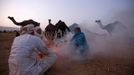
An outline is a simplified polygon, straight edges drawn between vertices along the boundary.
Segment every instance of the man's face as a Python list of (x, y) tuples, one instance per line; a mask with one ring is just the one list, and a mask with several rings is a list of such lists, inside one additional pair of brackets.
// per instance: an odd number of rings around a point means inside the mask
[(39, 28), (37, 31), (38, 34), (41, 34), (42, 32), (41, 28), (40, 30)]
[(76, 34), (78, 31), (77, 27), (74, 31)]

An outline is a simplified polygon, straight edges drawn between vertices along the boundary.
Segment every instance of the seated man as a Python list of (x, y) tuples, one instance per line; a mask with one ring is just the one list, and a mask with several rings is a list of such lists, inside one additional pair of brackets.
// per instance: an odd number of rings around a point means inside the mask
[(82, 33), (80, 27), (76, 27), (74, 31), (75, 33), (72, 39), (71, 40), (74, 46), (78, 53), (79, 51), (79, 54), (84, 54), (85, 50), (89, 49), (88, 48), (87, 42), (85, 36), (83, 32)]

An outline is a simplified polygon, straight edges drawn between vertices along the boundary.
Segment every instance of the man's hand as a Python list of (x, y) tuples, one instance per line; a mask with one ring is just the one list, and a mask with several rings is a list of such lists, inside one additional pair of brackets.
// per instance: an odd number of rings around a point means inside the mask
[(38, 52), (37, 57), (40, 59), (44, 58), (47, 54), (48, 56), (48, 53), (45, 53), (45, 54), (41, 52)]

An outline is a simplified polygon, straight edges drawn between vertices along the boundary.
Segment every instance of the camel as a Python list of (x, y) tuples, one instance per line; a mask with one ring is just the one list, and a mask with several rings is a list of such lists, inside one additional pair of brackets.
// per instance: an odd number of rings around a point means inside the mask
[(117, 25), (121, 25), (119, 26), (125, 28), (125, 26), (119, 24), (121, 23), (118, 21), (116, 21), (112, 23), (106, 24), (108, 25), (103, 25), (101, 22), (101, 20), (97, 20), (95, 21), (100, 27), (101, 28), (105, 30), (110, 34), (112, 34), (112, 33), (117, 26)]
[(61, 31), (61, 36), (63, 37), (66, 33), (66, 31), (69, 31), (70, 33), (70, 31), (69, 27), (64, 23), (66, 22), (64, 22), (60, 20), (59, 20), (57, 24), (55, 25), (56, 27), (56, 31), (58, 31), (56, 32)]
[(23, 22), (15, 22), (17, 21), (13, 18), (15, 17), (12, 17), (8, 16), (8, 17), (14, 24), (18, 26), (23, 26), (21, 27), (28, 25), (29, 24), (33, 24), (36, 28), (36, 26), (40, 26), (40, 23), (37, 22), (31, 19), (22, 21)]
[(55, 32), (56, 28), (51, 22), (51, 19), (48, 20), (49, 24), (46, 26), (45, 31), (50, 32)]
[(57, 37), (64, 37), (65, 33), (66, 35), (66, 30), (70, 31), (69, 27), (66, 26), (68, 25), (64, 24), (66, 23), (60, 20), (58, 21), (59, 22), (54, 25), (51, 23), (51, 19), (48, 20), (49, 24), (46, 26), (45, 30), (45, 34), (47, 38), (48, 36), (50, 40), (50, 36), (52, 41), (53, 40)]
[(51, 23), (51, 19), (48, 19), (49, 24), (46, 26), (45, 30), (45, 34), (46, 38), (50, 40), (54, 40), (56, 35), (55, 32), (56, 34), (56, 27)]

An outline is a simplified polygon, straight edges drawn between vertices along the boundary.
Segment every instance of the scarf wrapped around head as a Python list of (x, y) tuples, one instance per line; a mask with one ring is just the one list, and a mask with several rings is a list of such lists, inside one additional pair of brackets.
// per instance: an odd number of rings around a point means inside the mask
[(21, 27), (21, 29), (20, 33), (23, 34), (28, 34), (33, 33), (35, 29), (33, 24), (28, 24), (28, 25)]
[(34, 33), (34, 35), (39, 37), (42, 38), (43, 37), (43, 33), (40, 27), (38, 26), (36, 26), (35, 28), (33, 24), (28, 24), (28, 25), (21, 27), (20, 33), (23, 34), (29, 34)]

